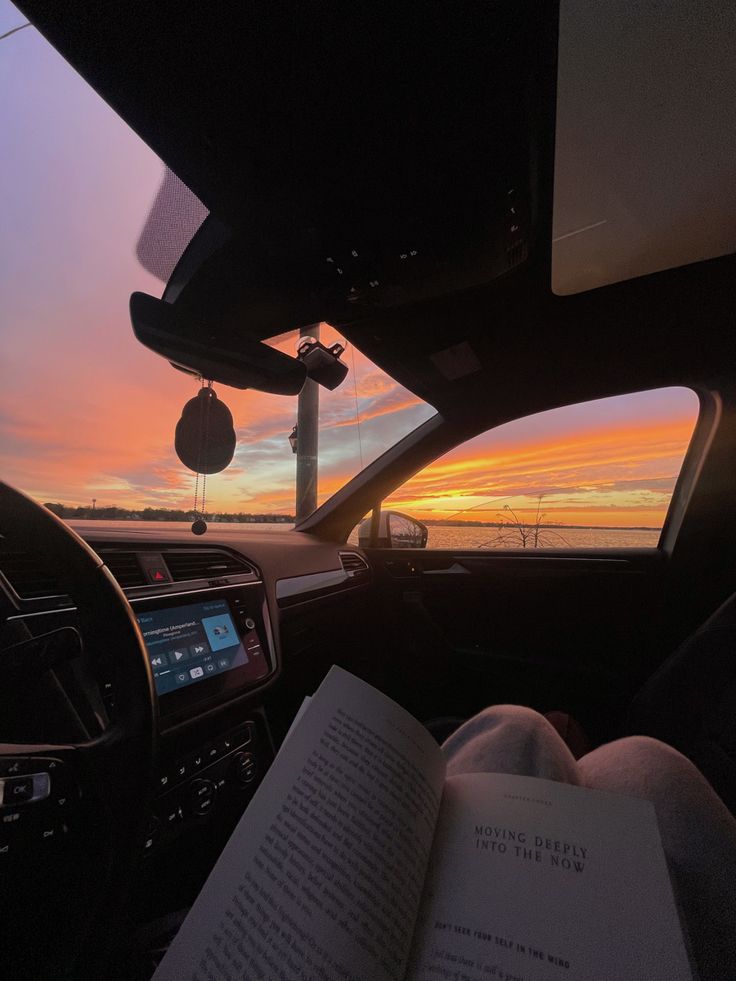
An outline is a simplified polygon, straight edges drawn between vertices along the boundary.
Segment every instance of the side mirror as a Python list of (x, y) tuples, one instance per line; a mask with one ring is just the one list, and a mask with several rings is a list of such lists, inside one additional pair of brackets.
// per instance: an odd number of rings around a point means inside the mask
[[(417, 549), (426, 547), (428, 539), (428, 529), (424, 524), (402, 513), (393, 511), (382, 511), (379, 518), (379, 526), (376, 547), (398, 549)], [(361, 521), (359, 528), (359, 547), (370, 547), (372, 516)]]
[(388, 512), (387, 517), (390, 548), (425, 548), (428, 540), (428, 528), (423, 524), (408, 516), (395, 512)]

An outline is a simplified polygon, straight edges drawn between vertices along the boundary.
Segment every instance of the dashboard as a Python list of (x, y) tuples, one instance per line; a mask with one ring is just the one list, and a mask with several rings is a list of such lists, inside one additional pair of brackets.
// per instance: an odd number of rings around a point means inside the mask
[[(187, 902), (189, 896), (162, 897), (159, 881), (177, 867), (192, 889), (197, 889), (268, 768), (283, 734), (283, 719), (294, 707), (282, 705), (284, 666), (298, 656), (305, 623), (334, 620), (333, 609), (344, 606), (346, 598), (363, 595), (371, 580), (371, 570), (359, 549), (325, 542), (291, 531), (208, 535), (207, 543), (193, 543), (191, 533), (140, 527), (122, 528), (95, 521), (95, 527), (76, 528), (103, 559), (128, 598), (144, 639), (158, 698), (158, 750), (145, 839), (140, 857), (140, 897), (144, 905), (156, 897), (162, 908), (146, 908), (141, 916), (150, 917)], [(38, 637), (62, 626), (75, 626), (75, 604), (55, 584), (54, 570), (43, 567), (42, 558), (0, 545), (0, 610), (3, 614), (0, 648), (28, 634)], [(89, 730), (115, 716), (115, 666), (102, 654), (96, 658), (98, 691), (89, 694), (95, 718), (81, 719)]]

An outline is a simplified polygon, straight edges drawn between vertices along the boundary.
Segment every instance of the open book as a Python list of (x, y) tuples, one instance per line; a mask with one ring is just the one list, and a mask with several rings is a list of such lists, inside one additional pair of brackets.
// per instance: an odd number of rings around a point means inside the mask
[(155, 975), (155, 981), (351, 981), (400, 981), (416, 979), (455, 981), (678, 981), (691, 976), (653, 807), (649, 802), (538, 779), (500, 774), (471, 774), (446, 778), (443, 754), (425, 728), (386, 696), (335, 666), (301, 713)]

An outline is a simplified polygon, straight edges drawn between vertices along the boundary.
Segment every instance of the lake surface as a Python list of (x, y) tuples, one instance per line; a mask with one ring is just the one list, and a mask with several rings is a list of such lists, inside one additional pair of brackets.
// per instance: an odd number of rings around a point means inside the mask
[[(540, 530), (540, 543), (541, 547), (570, 548), (653, 548), (657, 546), (660, 534), (659, 530), (607, 528), (552, 528)], [(509, 548), (520, 547), (520, 541), (507, 534), (504, 542), (500, 541), (499, 528), (459, 526), (429, 526), (428, 548), (445, 549)], [(70, 522), (80, 532), (90, 529), (115, 532), (115, 538), (127, 535), (132, 539), (156, 538), (163, 531), (187, 532), (190, 527), (189, 522), (105, 521), (79, 520)], [(245, 545), (249, 536), (283, 532), (294, 527), (289, 523), (219, 523), (211, 522), (208, 528), (214, 533), (225, 534), (235, 542), (242, 540)], [(207, 534), (199, 538), (192, 535), (190, 540), (206, 544)], [(349, 543), (357, 545), (357, 530), (348, 538)]]

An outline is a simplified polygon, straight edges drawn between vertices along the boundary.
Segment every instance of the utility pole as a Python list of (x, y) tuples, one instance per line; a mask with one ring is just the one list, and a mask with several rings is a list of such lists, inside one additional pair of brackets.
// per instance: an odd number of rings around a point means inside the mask
[(93, 498), (92, 501), (92, 511), (94, 514), (96, 507), (96, 498)]
[[(298, 397), (297, 425), (296, 480), (296, 522), (305, 518), (317, 507), (318, 473), (319, 401), (319, 384), (308, 377)], [(300, 328), (300, 337), (313, 337), (318, 341), (320, 337), (320, 324), (315, 324)]]

